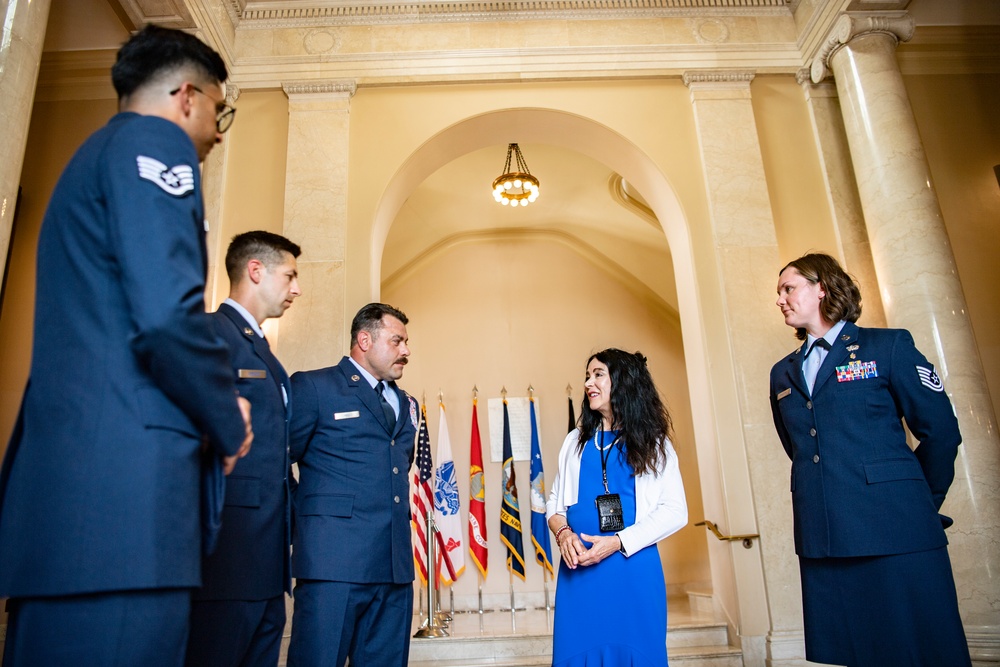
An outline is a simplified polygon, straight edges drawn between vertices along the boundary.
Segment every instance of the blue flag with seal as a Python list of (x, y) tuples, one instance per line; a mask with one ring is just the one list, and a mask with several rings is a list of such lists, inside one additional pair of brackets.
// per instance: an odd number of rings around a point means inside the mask
[(534, 546), (536, 562), (550, 573), (554, 574), (551, 556), (549, 533), (546, 520), (546, 507), (543, 463), (541, 455), (534, 400), (532, 396), (529, 400), (530, 405), (531, 447), (530, 482), (531, 520), (531, 530), (532, 542)]
[(503, 404), (503, 494), (500, 515), (501, 520), (500, 533), (500, 538), (507, 550), (507, 567), (511, 573), (525, 580), (525, 570), (520, 516), (510, 432), (508, 405), (505, 398)]

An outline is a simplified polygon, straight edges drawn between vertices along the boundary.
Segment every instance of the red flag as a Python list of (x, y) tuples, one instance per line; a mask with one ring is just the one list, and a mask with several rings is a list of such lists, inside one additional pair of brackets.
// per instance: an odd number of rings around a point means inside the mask
[(488, 567), (488, 550), (485, 499), (485, 484), (480, 435), (477, 414), (477, 400), (473, 399), (473, 403), (470, 454), (470, 499), (468, 521), (469, 552), (482, 577), (486, 579)]

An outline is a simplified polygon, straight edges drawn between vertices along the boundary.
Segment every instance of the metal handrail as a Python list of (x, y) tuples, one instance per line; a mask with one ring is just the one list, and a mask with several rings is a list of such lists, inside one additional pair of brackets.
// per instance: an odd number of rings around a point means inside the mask
[(741, 541), (745, 549), (752, 549), (753, 539), (759, 539), (759, 534), (731, 535), (724, 535), (720, 531), (715, 523), (707, 519), (693, 524), (696, 526), (705, 526), (721, 541)]

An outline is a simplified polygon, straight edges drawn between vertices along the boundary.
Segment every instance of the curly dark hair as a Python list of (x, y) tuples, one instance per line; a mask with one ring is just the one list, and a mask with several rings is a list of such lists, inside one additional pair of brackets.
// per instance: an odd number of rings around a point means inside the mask
[(369, 303), (360, 309), (352, 321), (351, 334), (351, 347), (357, 344), (357, 335), (362, 331), (369, 331), (374, 338), (383, 326), (382, 318), (387, 315), (394, 317), (405, 325), (408, 323), (408, 318), (403, 312), (392, 306), (380, 303)]
[(130, 38), (118, 51), (116, 61), (112, 68), (112, 81), (120, 100), (124, 99), (165, 73), (187, 67), (193, 68), (207, 81), (222, 84), (228, 77), (226, 65), (218, 53), (194, 36), (182, 31), (149, 24)]
[[(635, 475), (654, 473), (666, 458), (666, 441), (670, 436), (672, 425), (671, 417), (657, 390), (647, 366), (646, 359), (640, 352), (630, 353), (614, 348), (609, 348), (592, 355), (587, 362), (588, 368), (591, 361), (596, 359), (607, 366), (611, 381), (610, 399), (613, 416), (612, 430), (618, 431), (615, 442), (620, 452), (624, 451), (627, 462)], [(602, 423), (602, 414), (590, 409), (588, 400), (585, 395), (582, 403), (579, 430), (578, 451), (582, 452), (584, 447)]]
[[(855, 323), (861, 315), (862, 309), (860, 288), (854, 278), (844, 271), (837, 260), (827, 254), (819, 253), (810, 253), (790, 262), (779, 271), (779, 277), (787, 268), (793, 268), (804, 278), (812, 284), (820, 283), (825, 291), (825, 296), (820, 303), (820, 311), (826, 322), (835, 323), (843, 320)], [(805, 328), (797, 328), (795, 335), (799, 340), (804, 340), (808, 337)]]

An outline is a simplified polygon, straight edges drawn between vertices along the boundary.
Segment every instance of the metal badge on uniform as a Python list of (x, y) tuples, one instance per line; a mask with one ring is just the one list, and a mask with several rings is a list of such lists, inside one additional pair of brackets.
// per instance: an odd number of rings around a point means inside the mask
[(780, 400), (779, 401), (785, 397), (789, 396), (791, 393), (791, 388), (786, 388), (786, 389), (778, 393), (776, 400)]
[(933, 369), (920, 366), (916, 366), (916, 369), (921, 382), (924, 386), (933, 391), (939, 393), (944, 391), (943, 383), (938, 375)]
[(153, 183), (169, 194), (176, 196), (182, 196), (194, 190), (194, 176), (192, 167), (184, 164), (168, 168), (165, 164), (153, 158), (141, 155), (136, 157), (139, 177)]
[(853, 344), (846, 347), (846, 350), (850, 352), (854, 352), (858, 350), (859, 349), (859, 345), (857, 344)]
[(266, 370), (260, 369), (238, 369), (238, 378), (243, 379), (266, 379), (267, 375)]
[(860, 361), (851, 361), (845, 366), (839, 366), (835, 369), (838, 382), (844, 382), (874, 378), (878, 377), (877, 366), (875, 361), (864, 362)]
[(250, 337), (254, 336), (254, 332), (252, 328), (248, 327), (244, 327), (243, 332), (246, 336)]
[(851, 340), (851, 338), (849, 335), (845, 334), (844, 333), (841, 337), (841, 340), (846, 342), (847, 341)]
[(340, 412), (334, 413), (334, 419), (337, 420), (358, 418), (360, 415), (360, 411), (351, 411), (347, 412)]
[(357, 382), (360, 380), (360, 376), (356, 375), (352, 375), (350, 379), (351, 379), (352, 382)]

